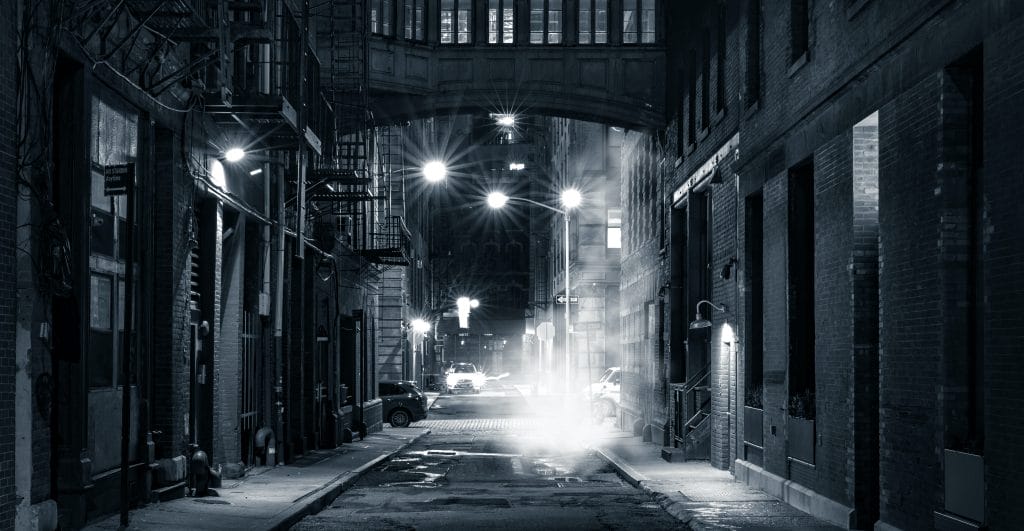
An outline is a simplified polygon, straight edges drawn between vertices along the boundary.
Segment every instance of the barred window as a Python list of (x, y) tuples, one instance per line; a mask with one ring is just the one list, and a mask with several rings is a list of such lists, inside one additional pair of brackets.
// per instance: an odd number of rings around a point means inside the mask
[(604, 44), (608, 42), (608, 21), (607, 0), (580, 0), (579, 9), (579, 25), (578, 38), (580, 44)]

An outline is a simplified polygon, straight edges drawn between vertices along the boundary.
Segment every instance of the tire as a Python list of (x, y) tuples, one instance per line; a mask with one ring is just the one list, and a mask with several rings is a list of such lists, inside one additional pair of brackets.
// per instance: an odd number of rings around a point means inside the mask
[(388, 419), (392, 427), (401, 428), (408, 427), (411, 422), (411, 415), (406, 409), (397, 409), (392, 411)]

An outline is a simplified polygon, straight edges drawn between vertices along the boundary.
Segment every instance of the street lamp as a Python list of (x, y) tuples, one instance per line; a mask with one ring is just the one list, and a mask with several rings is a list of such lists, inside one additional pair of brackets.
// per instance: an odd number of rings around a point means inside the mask
[(237, 162), (241, 160), (245, 157), (246, 153), (244, 149), (238, 147), (227, 149), (224, 154), (224, 158), (229, 162)]
[(424, 165), (423, 169), (422, 169), (424, 177), (428, 182), (438, 182), (444, 180), (447, 175), (447, 166), (441, 161), (437, 160), (433, 160)]
[(569, 393), (570, 383), (571, 336), (570, 301), (570, 285), (569, 230), (570, 224), (569, 211), (579, 206), (582, 202), (582, 195), (576, 188), (568, 188), (561, 193), (562, 208), (558, 208), (526, 198), (510, 197), (501, 192), (491, 192), (487, 197), (487, 202), (490, 207), (496, 209), (504, 207), (507, 203), (512, 201), (526, 203), (544, 208), (562, 215), (564, 222), (565, 286), (565, 312), (564, 316), (566, 333), (565, 342), (565, 392)]

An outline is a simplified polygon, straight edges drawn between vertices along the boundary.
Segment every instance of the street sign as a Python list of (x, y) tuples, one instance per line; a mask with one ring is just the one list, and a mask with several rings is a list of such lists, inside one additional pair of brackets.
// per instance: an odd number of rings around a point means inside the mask
[(115, 196), (126, 195), (129, 182), (134, 182), (135, 176), (135, 163), (125, 163), (127, 164), (109, 165), (104, 167), (104, 196)]
[(548, 341), (554, 338), (555, 330), (553, 324), (550, 322), (544, 322), (537, 326), (536, 330), (536, 334), (539, 339), (543, 341)]
[[(554, 298), (556, 304), (565, 304), (566, 300), (565, 295), (556, 295)], [(579, 296), (575, 295), (570, 295), (569, 300), (569, 304), (579, 304)]]

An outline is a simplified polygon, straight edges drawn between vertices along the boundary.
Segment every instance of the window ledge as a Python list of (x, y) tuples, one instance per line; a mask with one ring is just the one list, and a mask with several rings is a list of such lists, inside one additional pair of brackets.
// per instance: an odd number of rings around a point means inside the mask
[(755, 100), (749, 105), (747, 107), (744, 114), (744, 119), (749, 119), (760, 110), (760, 99)]
[(857, 16), (869, 2), (871, 0), (853, 0), (855, 1), (848, 5), (846, 11), (847, 19), (851, 20)]
[(712, 125), (718, 125), (724, 118), (726, 114), (726, 108), (723, 107), (717, 111), (712, 120)]
[(674, 166), (674, 168), (678, 168), (682, 165), (684, 160), (683, 156), (680, 156), (675, 159)]
[(709, 132), (709, 127), (705, 126), (698, 132), (697, 139), (698, 142), (702, 141), (708, 136)]
[(684, 156), (688, 156), (694, 152), (696, 147), (696, 142), (695, 142), (691, 140), (686, 146), (684, 153)]
[(792, 77), (808, 63), (810, 59), (809, 56), (809, 50), (803, 52), (800, 56), (793, 61), (790, 66), (787, 73), (788, 77)]

